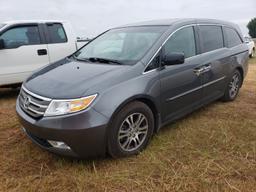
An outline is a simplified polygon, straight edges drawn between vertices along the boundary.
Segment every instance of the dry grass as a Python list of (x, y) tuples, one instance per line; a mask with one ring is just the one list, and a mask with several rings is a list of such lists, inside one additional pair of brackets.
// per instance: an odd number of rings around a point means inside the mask
[(256, 191), (256, 74), (256, 59), (251, 59), (249, 72), (246, 78), (245, 83), (236, 101), (228, 103), (216, 102), (195, 112), (188, 116), (164, 128), (155, 136), (147, 149), (138, 156), (124, 159), (106, 159), (82, 161), (71, 160), (58, 157), (42, 150), (33, 144), (25, 137), (20, 128), (15, 112), (15, 99), (18, 93), (17, 91), (5, 90), (0, 90), (0, 187), (0, 191), (242, 191)]

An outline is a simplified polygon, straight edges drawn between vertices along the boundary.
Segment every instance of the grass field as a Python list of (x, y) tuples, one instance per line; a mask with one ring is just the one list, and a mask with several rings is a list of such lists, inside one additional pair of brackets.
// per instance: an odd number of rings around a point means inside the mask
[(32, 143), (22, 132), (15, 113), (15, 101), (18, 91), (0, 89), (0, 191), (108, 191), (202, 191), (232, 191), (251, 192), (256, 191), (256, 58), (250, 60), (249, 72), (237, 100), (233, 102), (225, 103), (218, 101), (203, 108), (191, 114), (184, 118), (161, 129), (144, 152), (137, 156), (121, 159), (104, 159), (81, 161), (67, 159), (56, 156), (42, 150)]

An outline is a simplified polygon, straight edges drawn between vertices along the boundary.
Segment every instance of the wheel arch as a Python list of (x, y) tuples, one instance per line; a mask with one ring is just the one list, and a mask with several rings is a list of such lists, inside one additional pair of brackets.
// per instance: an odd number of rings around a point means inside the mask
[(153, 114), (154, 118), (154, 132), (157, 132), (159, 128), (160, 122), (160, 111), (154, 99), (147, 95), (137, 95), (127, 99), (120, 104), (112, 114), (110, 119), (109, 124), (111, 124), (112, 123), (114, 118), (122, 108), (129, 104), (129, 103), (137, 101), (141, 102), (148, 106), (151, 110)]

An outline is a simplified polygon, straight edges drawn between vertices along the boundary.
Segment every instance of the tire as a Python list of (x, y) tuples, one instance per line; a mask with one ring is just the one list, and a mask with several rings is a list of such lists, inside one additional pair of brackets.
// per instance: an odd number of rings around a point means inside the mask
[(222, 100), (225, 101), (231, 101), (235, 100), (239, 92), (240, 88), (242, 84), (242, 78), (241, 73), (237, 70), (235, 70), (235, 71), (231, 76), (228, 82), (228, 84), (223, 97)]
[[(149, 142), (153, 134), (154, 126), (154, 118), (153, 114), (151, 110), (148, 106), (141, 102), (136, 101), (128, 104), (120, 110), (117, 114), (113, 119), (112, 123), (108, 130), (108, 152), (113, 158), (135, 155), (145, 149)], [(138, 123), (138, 119), (142, 120)]]

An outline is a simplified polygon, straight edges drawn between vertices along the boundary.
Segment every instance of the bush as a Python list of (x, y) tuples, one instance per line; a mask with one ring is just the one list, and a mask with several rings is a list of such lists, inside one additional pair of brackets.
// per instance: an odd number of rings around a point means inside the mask
[(249, 28), (249, 34), (252, 38), (256, 38), (256, 18), (255, 18), (251, 19), (251, 20), (247, 25), (248, 30)]

